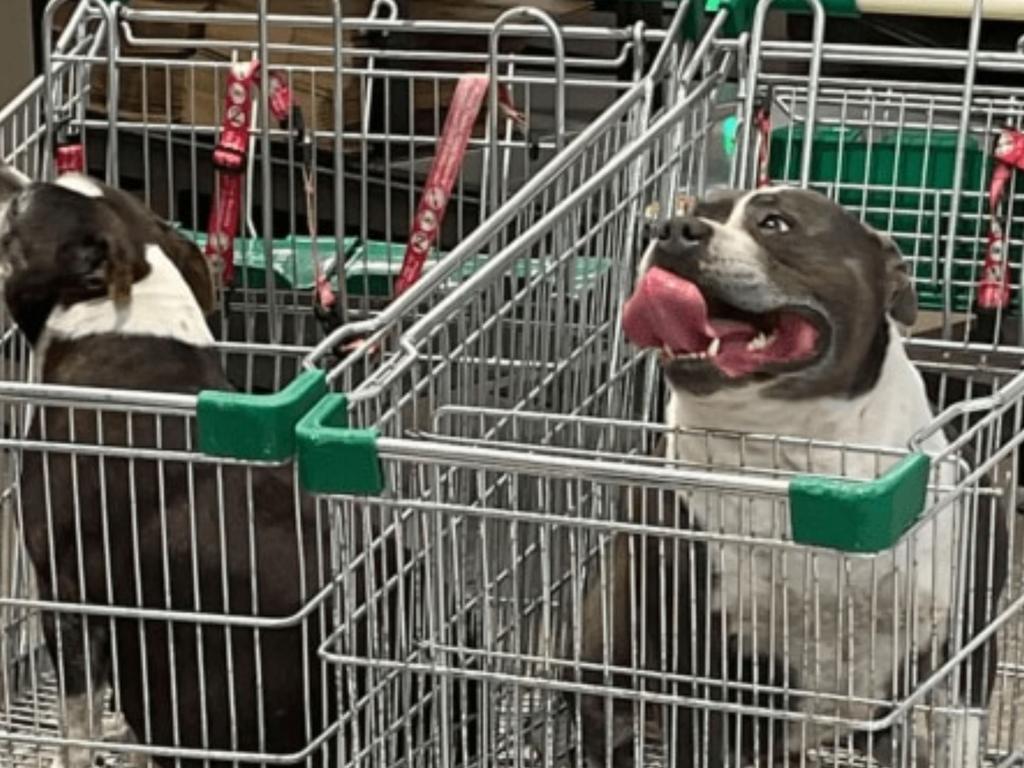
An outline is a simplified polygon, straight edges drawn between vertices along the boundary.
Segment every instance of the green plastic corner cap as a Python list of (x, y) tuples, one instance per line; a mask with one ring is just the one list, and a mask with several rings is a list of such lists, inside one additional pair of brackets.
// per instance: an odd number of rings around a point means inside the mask
[(378, 495), (384, 490), (385, 484), (377, 449), (377, 432), (373, 429), (350, 428), (348, 424), (347, 399), (343, 394), (330, 394), (325, 397), (301, 419), (296, 427), (297, 456), (301, 486), (309, 492), (323, 494)]
[[(730, 11), (725, 27), (725, 33), (733, 38), (751, 30), (759, 0), (705, 0), (705, 13), (716, 13), (721, 10)], [(827, 16), (860, 16), (860, 11), (856, 0), (821, 0)], [(810, 7), (807, 0), (776, 0), (771, 5), (771, 10), (810, 13)]]
[(884, 475), (873, 481), (862, 482), (814, 476), (800, 476), (791, 481), (789, 488), (791, 526), (794, 539), (797, 543), (855, 553), (876, 553), (891, 548), (917, 520), (924, 509), (930, 466), (930, 458), (923, 454), (912, 454), (902, 460)]
[(326, 374), (319, 370), (302, 372), (286, 387), (279, 392), (267, 395), (258, 395), (225, 391), (205, 391), (200, 393), (197, 406), (198, 438), (199, 450), (206, 455), (254, 461), (287, 461), (295, 456), (295, 430), (300, 418), (327, 393)]

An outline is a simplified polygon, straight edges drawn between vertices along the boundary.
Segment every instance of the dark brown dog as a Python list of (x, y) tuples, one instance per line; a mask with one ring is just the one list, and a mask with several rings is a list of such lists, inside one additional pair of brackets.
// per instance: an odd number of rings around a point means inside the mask
[[(105, 693), (112, 688), (115, 702), (138, 741), (157, 747), (289, 755), (305, 749), (340, 717), (333, 670), (317, 657), (330, 607), (323, 605), (299, 614), (330, 578), (330, 535), (311, 498), (297, 490), (291, 466), (246, 466), (194, 460), (195, 426), (184, 417), (46, 406), (33, 415), (21, 467), (20, 522), (43, 600), (121, 609), (115, 618), (43, 611), (44, 634), (63, 690), (65, 734), (71, 739), (100, 740)], [(0, 266), (5, 273), (4, 299), (33, 349), (42, 383), (191, 394), (210, 389), (230, 389), (204, 318), (214, 303), (213, 285), (203, 254), (128, 195), (76, 176), (54, 184), (25, 185), (20, 178), (4, 176), (5, 208), (0, 224)], [(396, 574), (397, 550), (387, 541), (370, 555), (378, 577)], [(207, 614), (206, 620), (137, 619), (122, 608)], [(375, 597), (382, 626), (398, 627), (394, 587)], [(31, 447), (36, 441), (104, 447), (99, 453), (74, 454)], [(79, 768), (92, 764), (89, 749), (72, 747), (62, 752), (63, 763)], [(332, 763), (337, 746), (331, 739), (307, 757), (311, 765)], [(356, 670), (356, 689), (347, 688), (341, 710), (361, 698), (366, 675)], [(357, 652), (365, 653), (371, 630), (365, 618), (356, 623)], [(377, 636), (378, 654), (395, 650), (390, 636)], [(257, 630), (243, 622), (256, 617), (272, 623)], [(173, 757), (157, 756), (160, 765), (177, 764)], [(226, 627), (225, 613), (239, 624)], [(343, 617), (356, 608), (345, 604)]]

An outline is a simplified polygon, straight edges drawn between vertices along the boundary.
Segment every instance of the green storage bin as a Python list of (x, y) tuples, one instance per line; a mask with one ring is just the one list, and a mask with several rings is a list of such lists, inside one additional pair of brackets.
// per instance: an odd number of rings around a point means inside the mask
[[(855, 212), (868, 208), (865, 220), (880, 231), (891, 233), (904, 255), (915, 263), (920, 307), (930, 310), (944, 310), (944, 265), (957, 147), (956, 131), (946, 129), (920, 130), (869, 130), (822, 127), (815, 130), (810, 179), (812, 185), (839, 184), (838, 203)], [(980, 274), (988, 228), (986, 195), (963, 197), (960, 202), (961, 220), (957, 228), (958, 237), (967, 238), (956, 246), (951, 309), (957, 312), (970, 311), (972, 288)], [(777, 128), (772, 132), (769, 174), (773, 179), (791, 181), (799, 179), (804, 132), (802, 124)], [(987, 191), (993, 160), (973, 136), (965, 150), (963, 189)], [(1024, 205), (1017, 203), (1013, 212), (1016, 223), (1010, 235), (1020, 238), (1024, 232)], [(1020, 296), (1014, 294), (1012, 310), (1020, 311)]]
[[(354, 237), (344, 239), (342, 251), (346, 266), (346, 285), (350, 296), (390, 297), (405, 254), (405, 244), (379, 241), (364, 241)], [(309, 291), (314, 287), (315, 271), (310, 237), (296, 236), (275, 240), (273, 244), (273, 267), (276, 288), (283, 290)], [(266, 262), (262, 239), (238, 238), (235, 242), (235, 285), (259, 289), (266, 285)], [(582, 298), (610, 268), (611, 260), (600, 257), (583, 257), (576, 260), (573, 291), (575, 298)], [(524, 280), (539, 274), (551, 264), (543, 259), (517, 261), (517, 279)], [(473, 274), (487, 257), (464, 262), (449, 279), (449, 287), (453, 288)], [(335, 254), (334, 238), (318, 238), (318, 255), (323, 263)], [(206, 234), (187, 230), (180, 230), (201, 248), (205, 247)], [(447, 254), (435, 252), (427, 259), (427, 269)], [(337, 288), (336, 276), (331, 283)]]

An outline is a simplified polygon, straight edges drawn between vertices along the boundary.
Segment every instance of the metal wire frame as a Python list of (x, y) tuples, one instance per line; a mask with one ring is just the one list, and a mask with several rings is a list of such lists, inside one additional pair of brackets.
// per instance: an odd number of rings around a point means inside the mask
[[(339, 526), (363, 514), (373, 518), (385, 513), (433, 532), (433, 543), (442, 541), (439, 531), (464, 529), (470, 514), (497, 521), (510, 520), (503, 532), (490, 536), (513, 562), (529, 549), (537, 558), (531, 572), (548, 574), (554, 567), (545, 558), (557, 524), (546, 519), (556, 493), (494, 495), (495, 503), (480, 501), (492, 487), (516, 488), (515, 479), (531, 471), (548, 477), (557, 465), (565, 478), (589, 480), (577, 452), (612, 449), (623, 441), (597, 431), (580, 434), (569, 426), (517, 440), (518, 447), (492, 453), (481, 444), (441, 444), (430, 431), (432, 420), (450, 406), (474, 411), (495, 410), (494, 430), (534, 411), (623, 422), (658, 418), (660, 376), (653, 362), (626, 349), (618, 329), (619, 307), (630, 289), (644, 240), (641, 213), (654, 204), (670, 211), (677, 194), (700, 194), (706, 187), (708, 156), (719, 137), (714, 130), (723, 110), (716, 93), (734, 63), (747, 61), (744, 44), (707, 37), (682, 68), (690, 75), (674, 102), (652, 118), (649, 130), (622, 150), (500, 253), (400, 335), (378, 335), (402, 350), (349, 393), (351, 423), (375, 426), (383, 436), (380, 444), (393, 489), (380, 498), (340, 501)], [(1014, 344), (936, 338), (922, 329), (907, 344), (925, 371), (931, 396), (946, 415), (935, 423), (979, 436), (978, 423), (985, 423), (977, 459), (1006, 481), (1005, 503), (1018, 505), (1019, 384), (1010, 382), (1021, 369), (1023, 351)], [(1012, 604), (989, 625), (990, 633), (1001, 632), (1014, 649), (1000, 665), (1001, 690), (991, 711), (990, 760), (1008, 765), (1019, 758), (1020, 728), (1012, 699), (1020, 694), (1019, 620), (1020, 574), (1015, 570), (1008, 592)], [(436, 575), (465, 583), (493, 559), (489, 551), (459, 565), (463, 551), (452, 533), (451, 558)], [(456, 690), (467, 677), (487, 677), (466, 671), (473, 657), (468, 646), (459, 646), (456, 656), (430, 661), (445, 670)], [(520, 741), (526, 726), (517, 707), (510, 705), (511, 760), (537, 757), (536, 747)], [(610, 482), (654, 485), (658, 481), (632, 458), (626, 470), (601, 464)], [(950, 66), (950, 52), (903, 48), (901, 55), (921, 66)], [(828, 82), (818, 75), (818, 109), (827, 121), (827, 106), (842, 96), (843, 81)], [(1006, 56), (976, 51), (953, 61), (978, 68), (1008, 66)], [(944, 102), (943, 87), (905, 88), (907, 104), (918, 98), (933, 106)], [(520, 703), (537, 679), (505, 677)], [(331, 378), (343, 389), (352, 379), (344, 363), (331, 368)], [(476, 738), (499, 740), (494, 724), (484, 716)], [(731, 478), (705, 476), (708, 487), (736, 491)], [(912, 756), (905, 740), (892, 757), (893, 764), (907, 765)], [(432, 614), (456, 616), (440, 598), (423, 609)], [(464, 468), (463, 482), (446, 482), (443, 467)], [(529, 708), (544, 714), (557, 707), (556, 696)], [(853, 56), (857, 52), (822, 46), (821, 55)], [(315, 352), (309, 363), (331, 365), (321, 354), (327, 343)], [(923, 294), (931, 277), (918, 271), (916, 277)], [(522, 529), (536, 522), (536, 536), (524, 540)], [(433, 515), (447, 515), (443, 522), (415, 522)], [(328, 649), (351, 662), (354, 654)], [(465, 595), (476, 595), (476, 585), (462, 588)], [(971, 408), (961, 405), (965, 399), (979, 398)], [(651, 446), (628, 445), (631, 454)], [(845, 760), (857, 764), (848, 744)], [(902, 125), (914, 125), (905, 109)], [(566, 579), (581, 577), (569, 568)], [(547, 443), (566, 453), (556, 456)]]
[[(280, 620), (212, 615), (147, 607), (138, 610), (110, 605), (86, 605), (80, 600), (63, 601), (41, 600), (34, 594), (24, 551), (20, 547), (20, 527), (14, 524), (19, 515), (16, 467), (5, 461), (9, 524), (5, 526), (5, 600), (5, 651), (9, 665), (5, 666), (4, 691), (3, 761), (18, 764), (47, 760), (55, 748), (86, 746), (124, 755), (124, 760), (135, 761), (131, 755), (180, 760), (231, 760), (273, 763), (308, 761), (318, 757), (327, 739), (338, 739), (340, 754), (359, 753), (358, 740), (346, 748), (351, 729), (356, 735), (365, 719), (379, 716), (365, 706), (379, 707), (380, 696), (368, 696), (360, 673), (341, 673), (339, 706), (315, 725), (304, 748), (287, 754), (266, 748), (267, 733), (241, 730), (232, 719), (230, 728), (234, 749), (199, 748), (175, 743), (179, 734), (156, 730), (135, 735), (144, 745), (99, 741), (110, 733), (64, 733), (59, 732), (60, 717), (68, 703), (63, 686), (64, 671), (48, 669), (38, 622), (40, 617), (89, 616), (98, 621), (152, 621), (194, 624), (212, 631), (254, 632), (306, 625), (313, 614), (320, 618), (319, 594), (289, 619)], [(200, 132), (213, 125), (182, 125), (143, 119), (137, 124), (117, 119), (119, 103), (118, 83), (134, 68), (143, 74), (153, 69), (175, 70), (180, 62), (120, 56), (117, 36), (111, 34), (120, 20), (123, 37), (139, 48), (148, 43), (132, 33), (131, 23), (181, 20), (177, 14), (141, 14), (119, 6), (85, 2), (77, 5), (62, 37), (47, 56), (48, 72), (6, 109), (0, 127), (5, 160), (35, 177), (46, 176), (50, 145), (57, 119), (69, 113), (86, 140), (100, 131), (107, 131), (107, 179), (117, 181), (132, 150), (124, 135), (139, 136), (144, 173), (143, 193), (147, 203), (158, 209), (165, 182), (168, 202), (176, 182), (187, 181), (194, 220), (195, 216)], [(296, 356), (308, 351), (295, 344), (310, 338), (309, 317), (296, 312), (292, 318), (283, 310), (276, 319), (266, 303), (273, 307), (273, 292), (241, 292), (246, 324), (241, 333), (232, 333), (226, 320), (221, 335), (232, 340), (221, 344), (226, 368), (241, 389), (277, 389), (296, 373)], [(492, 227), (486, 235), (509, 238), (555, 198), (555, 184), (571, 184), (610, 157), (637, 125), (653, 86), (629, 91), (631, 98), (598, 125), (587, 125), (566, 153), (556, 153), (542, 171), (541, 183), (525, 184), (508, 204), (491, 218)], [(180, 463), (201, 469), (209, 464), (192, 451), (65, 445), (60, 438), (43, 444), (22, 439), (26, 418), (23, 408), (3, 408), (8, 418), (4, 446), (17, 455), (41, 455), (45, 461), (70, 456), (73, 463), (95, 457), (102, 463), (128, 460), (140, 466), (152, 461), (161, 467)], [(189, 399), (120, 393), (62, 393), (78, 403), (68, 409), (80, 415), (90, 409), (127, 413), (162, 424), (166, 418), (187, 421), (195, 404)], [(622, 87), (610, 81), (530, 75), (519, 77), (520, 65), (551, 65), (551, 57), (505, 57), (499, 58), (509, 75), (502, 78), (525, 93), (527, 110), (553, 90), (586, 93), (589, 101), (604, 88), (611, 95)], [(338, 55), (339, 46), (323, 53), (328, 66), (287, 68), (291, 79), (305, 74), (312, 78), (326, 70), (358, 76), (364, 91), (383, 90), (387, 102), (388, 83), (413, 71), (433, 83), (434, 91), (453, 77), (447, 71), (433, 76), (414, 55), (405, 71), (383, 70), (375, 65), (372, 50), (362, 67), (334, 67), (330, 54)], [(421, 144), (432, 143), (441, 120), (436, 105), (433, 111), (433, 132), (384, 130), (382, 134), (359, 132), (316, 133), (316, 140), (333, 139), (334, 144), (348, 140), (359, 145), (362, 164), (358, 179), (363, 193), (368, 190), (366, 158), (371, 144), (408, 149), (408, 158), (416, 158)], [(3, 364), (10, 369), (4, 380), (8, 398), (23, 404), (21, 399), (34, 395), (53, 398), (63, 394), (49, 387), (22, 390), (17, 383), (31, 380), (31, 355), (8, 320)], [(560, 32), (570, 45), (575, 38), (625, 43), (622, 52), (610, 57), (586, 56), (557, 65), (612, 69), (639, 52), (646, 40), (659, 38), (634, 29), (628, 38), (619, 33), (579, 28)], [(266, 28), (273, 24), (324, 23), (324, 19), (267, 18), (263, 15), (231, 17), (236, 21), (260, 21), (259, 51), (276, 55), (275, 46), (266, 42)], [(88, 110), (95, 83), (94, 69), (101, 67), (106, 76), (106, 118), (93, 117)], [(512, 168), (516, 150), (526, 151), (527, 143), (503, 139), (498, 144), (505, 173)], [(571, 134), (560, 126), (554, 137), (537, 141), (543, 157), (557, 149)], [(655, 66), (670, 73), (680, 55), (673, 46), (662, 46)], [(498, 27), (471, 26), (461, 32), (481, 37), (490, 34), (496, 52)], [(418, 171), (409, 164), (409, 183), (399, 191), (411, 202)], [(187, 158), (182, 171), (171, 149), (180, 138)], [(395, 191), (401, 184), (389, 165), (385, 169), (385, 186)], [(367, 21), (368, 26), (382, 22), (387, 31), (408, 32), (413, 28), (399, 23)], [(512, 25), (506, 31), (517, 36), (534, 36), (536, 28)], [(484, 154), (495, 147), (494, 140), (474, 141), (474, 150)], [(362, 202), (359, 233), (367, 235), (366, 214), (373, 211)], [(457, 210), (458, 233), (469, 227), (460, 202)], [(236, 741), (257, 738), (259, 745), (241, 748)], [(106, 701), (89, 699), (94, 710), (105, 709)], [(157, 136), (163, 141), (165, 166), (160, 162)], [(253, 338), (278, 339), (280, 343), (252, 343)], [(52, 20), (60, 1), (50, 3), (48, 17)], [(114, 738), (124, 736), (123, 723), (106, 723), (121, 730)], [(335, 19), (327, 19), (336, 29), (341, 21), (336, 7)], [(501, 187), (502, 195), (514, 188), (510, 182)], [(349, 564), (342, 559), (333, 564), (336, 569)], [(410, 712), (407, 692), (402, 712)], [(260, 468), (246, 468), (245, 472), (258, 475)], [(295, 222), (297, 208), (291, 205), (291, 220)], [(422, 294), (429, 304), (435, 293)], [(40, 127), (44, 115), (50, 131)], [(268, 154), (264, 154), (263, 171), (268, 167)], [(116, 698), (109, 704), (116, 710), (120, 703)], [(528, 201), (525, 210), (514, 205)], [(166, 42), (154, 37), (154, 46)], [(543, 179), (554, 179), (549, 188)], [(468, 193), (459, 200), (473, 199)], [(430, 25), (416, 26), (420, 32)], [(558, 109), (560, 120), (566, 111)]]
[[(1024, 47), (1004, 51), (986, 50), (981, 34), (983, 3), (972, 3), (972, 20), (963, 49), (919, 49), (914, 47), (824, 44), (824, 17), (815, 25), (811, 42), (763, 40), (764, 13), (757, 16), (750, 48), (750, 66), (744, 77), (744, 114), (749, 115), (758, 101), (769, 100), (775, 132), (770, 151), (782, 162), (773, 162), (773, 181), (813, 187), (828, 194), (863, 219), (893, 235), (915, 270), (920, 292), (929, 296), (929, 309), (938, 312), (943, 339), (1019, 347), (1023, 320), (1021, 311), (1022, 193), (1017, 178), (1011, 179), (998, 219), (1007, 242), (1005, 251), (1012, 277), (1013, 300), (986, 323), (972, 316), (990, 229), (989, 188), (995, 143), (1003, 129), (1021, 129), (1024, 112), (1020, 100), (1005, 89), (987, 84), (987, 77), (1024, 72)], [(753, 163), (759, 139), (749, 130), (743, 132), (733, 181), (743, 186), (753, 178)], [(819, 141), (804, 141), (813, 130)], [(857, 64), (856, 75), (843, 65)]]
[[(642, 211), (659, 198), (664, 185), (700, 167), (706, 146), (714, 139), (715, 92), (731, 59), (725, 55), (714, 70), (659, 118), (644, 137), (625, 144), (608, 162), (594, 168), (584, 181), (533, 226), (435, 304), (428, 315), (405, 326), (403, 335), (381, 333), (381, 337), (400, 344), (400, 352), (379, 365), (360, 385), (351, 374), (348, 359), (328, 370), (335, 387), (358, 384), (350, 393), (353, 423), (376, 425), (384, 434), (397, 435), (423, 421), (437, 407), (469, 397), (478, 405), (561, 412), (602, 413), (611, 418), (636, 415), (632, 393), (643, 391), (646, 366), (618, 338), (616, 315), (630, 287), (636, 249), (644, 239)], [(308, 364), (332, 364), (326, 353), (348, 330), (344, 328), (313, 351)], [(671, 129), (677, 133), (664, 142)]]
[[(584, 701), (605, 703), (603, 715), (632, 723), (630, 754), (616, 752), (612, 764), (644, 756), (661, 764), (746, 765), (711, 738), (731, 713), (739, 731), (803, 720), (801, 736), (779, 735), (779, 742), (807, 744), (807, 765), (856, 765), (861, 758), (848, 734), (852, 727), (874, 732), (895, 729), (872, 745), (883, 765), (942, 765), (931, 731), (985, 714), (951, 705), (961, 671), (975, 663), (969, 655), (999, 631), (1012, 638), (1024, 600), (1019, 565), (1012, 576), (1014, 587), (1002, 606), (991, 606), (992, 619), (983, 635), (931, 669), (912, 663), (905, 695), (881, 700), (858, 694), (864, 683), (807, 656), (805, 620), (813, 623), (814, 648), (866, 644), (885, 654), (885, 643), (871, 634), (885, 622), (875, 607), (855, 606), (853, 583), (881, 566), (878, 558), (798, 546), (776, 535), (784, 526), (788, 477), (869, 457), (881, 470), (901, 452), (769, 436), (689, 433), (722, 453), (724, 441), (743, 443), (749, 464), (718, 466), (711, 455), (700, 467), (634, 455), (666, 434), (665, 427), (636, 422), (457, 406), (438, 410), (433, 426), (409, 438), (382, 438), (379, 447), (389, 491), (378, 498), (333, 496), (331, 503), (343, 551), (361, 540), (347, 527), (382, 518), (402, 530), (408, 558), (395, 571), (416, 573), (418, 611), (401, 631), (400, 658), (367, 657), (353, 648), (364, 629), (342, 621), (322, 650), (323, 657), (382, 676), (397, 669), (440, 673), (432, 695), (489, 702), (467, 718), (434, 723), (441, 753), (424, 754), (423, 761), (446, 764), (446, 744), (472, 744), (482, 762), (537, 765), (577, 765), (582, 753), (604, 762), (603, 737), (585, 722)], [(692, 559), (699, 546), (708, 554), (729, 551), (752, 565), (735, 576), (757, 607), (754, 570), (803, 576), (806, 592), (800, 607), (773, 602), (769, 608), (789, 617), (759, 640), (762, 650), (788, 648), (806, 673), (738, 680), (715, 666), (715, 638), (713, 627), (685, 615), (702, 600), (699, 586), (681, 594), (667, 590), (691, 567), (698, 574), (709, 563)], [(927, 512), (898, 548), (879, 557), (904, 557), (917, 543), (934, 537), (943, 514), (965, 526), (941, 544), (957, 550), (970, 540), (977, 517), (991, 512), (1002, 492), (978, 482), (1019, 450), (1020, 436), (973, 472), (956, 459), (968, 446), (974, 454), (998, 440), (994, 433), (1008, 413), (1021, 417), (1018, 396), (993, 409), (937, 461)], [(983, 742), (989, 765), (1008, 760), (1022, 734), (1013, 697), (1020, 695), (1020, 647), (1005, 644), (997, 675), (1000, 687)], [(679, 498), (690, 504), (742, 505), (752, 520), (744, 533), (686, 530), (680, 523)], [(895, 658), (914, 656), (914, 623), (936, 606), (899, 586)], [(351, 600), (375, 599), (371, 576), (346, 573), (341, 588)], [(406, 726), (400, 722), (390, 734), (368, 727), (365, 738), (386, 754)], [(621, 603), (611, 584), (624, 571), (645, 600)], [(616, 654), (593, 655), (593, 635), (601, 636), (605, 650), (632, 625), (630, 646)], [(695, 751), (679, 752), (669, 725), (695, 729)], [(688, 632), (691, 648), (705, 648), (689, 666), (674, 654)], [(852, 636), (842, 622), (870, 612), (866, 634)], [(770, 694), (805, 701), (805, 713), (787, 713)], [(604, 596), (597, 614), (586, 598), (595, 587)], [(786, 761), (762, 755), (762, 765), (787, 765)], [(835, 691), (832, 673), (844, 681)]]
[[(298, 93), (316, 152), (311, 159), (321, 230), (316, 246), (328, 267), (341, 262), (342, 319), (358, 321), (375, 315), (391, 296), (374, 285), (395, 272), (447, 109), (445, 100), (463, 72), (498, 72), (492, 83), (509, 87), (530, 128), (529, 136), (519, 134), (510, 120), (500, 119), (496, 93), (491, 95), (489, 130), (472, 138), (442, 229), (441, 250), (452, 248), (502, 206), (513, 192), (546, 167), (572, 137), (586, 128), (632, 84), (618, 73), (630, 69), (633, 83), (642, 75), (649, 47), (666, 41), (665, 32), (640, 25), (624, 29), (559, 26), (537, 11), (518, 24), (519, 14), (507, 14), (492, 24), (400, 20), (393, 2), (376, 0), (367, 18), (342, 17), (341, 3), (332, 3), (333, 13), (316, 16), (267, 14), (267, 0), (253, 1), (253, 14), (134, 10), (126, 4), (83, 0), (65, 32), (92, 41), (88, 51), (47, 50), (47, 125), (51, 133), (62, 119), (69, 119), (94, 147), (107, 146), (106, 178), (138, 184), (144, 200), (168, 218), (200, 231), (213, 177), (208, 158), (223, 106), (223, 85), (231, 56), (255, 56), (281, 70)], [(309, 276), (297, 266), (310, 259), (309, 246), (291, 239), (304, 234), (306, 216), (296, 150), (285, 131), (271, 124), (262, 98), (245, 202), (248, 257), (275, 252), (281, 285), (258, 269), (225, 297), (234, 316), (224, 318), (222, 332), (235, 340), (311, 344), (323, 334), (310, 312)], [(207, 59), (181, 57), (198, 43), (160, 32), (161, 25), (201, 23), (238, 31), (223, 39), (205, 38), (198, 47), (214, 53)], [(541, 188), (499, 234), (505, 238), (528, 225), (558, 197)], [(333, 30), (333, 45), (300, 45), (280, 42), (282, 30)], [(402, 41), (401, 46), (352, 45), (349, 37), (372, 34)], [(504, 53), (508, 41), (533, 45), (537, 52)], [(252, 210), (278, 211), (276, 223), (253, 217)], [(52, 0), (46, 18), (51, 25), (63, 0)], [(91, 112), (98, 93), (104, 96), (102, 115)], [(209, 109), (197, 107), (197, 95), (209, 95)], [(482, 242), (477, 258), (483, 260), (493, 243)], [(446, 49), (436, 48), (440, 33), (449, 35)], [(353, 244), (381, 242), (376, 251)], [(430, 38), (434, 47), (423, 51), (420, 41)], [(132, 81), (142, 94), (123, 90)], [(129, 115), (130, 98), (142, 101)]]
[[(438, 303), (423, 317), (390, 334), (380, 333), (374, 339), (401, 350), (349, 394), (354, 422), (378, 427), (393, 436), (418, 427), (437, 408), (453, 403), (572, 413), (601, 413), (609, 417), (641, 417), (634, 404), (653, 402), (648, 395), (657, 384), (658, 372), (625, 346), (618, 331), (618, 311), (629, 290), (645, 237), (643, 212), (655, 206), (669, 210), (678, 194), (700, 194), (708, 178), (708, 159), (718, 140), (718, 120), (734, 105), (717, 97), (733, 65), (746, 62), (741, 42), (704, 37), (694, 55), (682, 63), (687, 79), (675, 103), (653, 117), (648, 132), (629, 142), (527, 230)], [(1004, 339), (997, 343), (967, 335), (953, 345), (949, 336), (923, 324), (907, 340), (911, 353), (929, 363), (938, 407), (991, 392), (993, 375), (1005, 384), (1008, 371), (1020, 370), (1021, 347)], [(954, 101), (947, 88), (938, 84), (932, 92), (918, 81), (899, 94), (886, 96), (881, 104), (927, 103), (934, 114)], [(308, 364), (332, 366), (329, 375), (340, 389), (356, 383), (345, 362), (335, 365), (324, 354), (334, 342), (351, 336), (351, 329), (343, 328), (315, 350)], [(964, 64), (966, 55), (907, 48), (900, 55), (918, 66)], [(841, 90), (839, 85), (818, 87), (817, 102), (826, 122), (829, 102), (855, 103), (862, 95)], [(934, 272), (922, 272), (920, 255), (907, 254), (916, 265), (915, 286), (923, 296), (934, 286)], [(978, 51), (971, 59), (981, 69), (994, 62), (1017, 62), (1017, 58)], [(866, 216), (879, 211), (892, 222), (900, 207), (875, 208), (861, 201), (851, 209)], [(948, 304), (938, 309), (942, 329), (960, 316), (969, 330), (969, 319)], [(838, 47), (818, 46), (826, 64)], [(895, 195), (891, 186), (879, 191), (865, 184), (859, 191)], [(880, 116), (879, 95), (866, 102)], [(895, 112), (906, 127), (909, 109)], [(989, 115), (997, 104), (985, 104), (980, 114)], [(732, 173), (736, 179), (744, 173), (737, 161)], [(797, 128), (783, 128), (787, 138), (797, 134)], [(836, 55), (852, 57), (847, 45)], [(862, 58), (871, 62), (875, 54), (865, 51)], [(979, 87), (974, 94), (995, 94)], [(467, 252), (457, 249), (454, 254), (465, 259)]]
[[(199, 452), (195, 443), (195, 396), (29, 384), (22, 340), (13, 330), (8, 333), (5, 361), (18, 370), (0, 384), (4, 434), (0, 439), (4, 518), (3, 590), (0, 600), (0, 763), (13, 765), (47, 763), (58, 750), (81, 746), (136, 765), (148, 757), (166, 765), (168, 760), (240, 760), (265, 764), (319, 762), (342, 728), (340, 700), (310, 709), (307, 740), (284, 749), (265, 715), (283, 702), (259, 697), (274, 695), (270, 682), (260, 683), (280, 661), (281, 642), (289, 639), (311, 665), (307, 674), (295, 669), (297, 686), (334, 680), (314, 663), (330, 592), (324, 588), (334, 565), (323, 537), (318, 546), (300, 548), (290, 556), (300, 573), (280, 572), (277, 589), (294, 590), (297, 596), (286, 611), (266, 612), (263, 579), (237, 578), (254, 562), (266, 568), (266, 520), (254, 527), (252, 515), (266, 515), (266, 478), (294, 487), (273, 512), (284, 529), (274, 534), (286, 542), (297, 530), (317, 530), (315, 504), (298, 491), (291, 468), (214, 459)], [(107, 628), (113, 639), (112, 695), (99, 686), (88, 690), (98, 729), (104, 711), (103, 731), (74, 729), (74, 697), (67, 698), (65, 656), (48, 652), (42, 642), (46, 621), (70, 627), (59, 633), (65, 644), (81, 624)], [(260, 379), (278, 386), (292, 379), (301, 365), (301, 349), (259, 349), (256, 345), (221, 345), (226, 368), (238, 372), (239, 381)], [(95, 558), (68, 561), (66, 550), (47, 558), (58, 569), (100, 566), (101, 575), (63, 572), (60, 591), (41, 590), (23, 542), (42, 534), (51, 551), (70, 526), (76, 545), (73, 550), (101, 546), (105, 554), (98, 566)], [(141, 670), (118, 668), (117, 633), (153, 646)], [(242, 551), (217, 571), (220, 586), (211, 589), (209, 545), (230, 540), (234, 549), (250, 536)], [(128, 690), (147, 702), (145, 729), (129, 730), (121, 713)], [(267, 685), (267, 693), (245, 698), (253, 684), (245, 650), (255, 656), (256, 684)], [(116, 556), (136, 557), (136, 570), (115, 572)], [(188, 718), (201, 717), (204, 742), (197, 741)], [(162, 569), (165, 591), (153, 593), (154, 569)], [(32, 411), (42, 431), (33, 437), (26, 433)], [(139, 515), (117, 519), (128, 498)], [(167, 722), (149, 720), (163, 702)]]
[[(424, 274), (414, 290), (398, 297), (378, 313), (366, 319), (345, 323), (319, 342), (309, 357), (309, 364), (325, 367), (336, 388), (350, 390), (395, 349), (399, 338), (426, 311), (441, 304), (448, 295), (492, 259), (481, 255), (529, 230), (533, 223), (560, 203), (564, 193), (577, 188), (610, 163), (645, 128), (656, 112), (654, 106), (659, 96), (663, 103), (674, 103), (680, 69), (707, 48), (703, 38), (693, 45), (681, 35), (690, 4), (681, 2), (666, 32), (667, 43), (662, 45), (643, 78), (633, 85), (597, 118), (585, 126), (549, 163), (507, 198), (485, 223), (461, 239), (456, 246)], [(340, 360), (336, 350), (352, 342), (360, 342)], [(716, 33), (720, 30), (724, 12), (708, 28)]]

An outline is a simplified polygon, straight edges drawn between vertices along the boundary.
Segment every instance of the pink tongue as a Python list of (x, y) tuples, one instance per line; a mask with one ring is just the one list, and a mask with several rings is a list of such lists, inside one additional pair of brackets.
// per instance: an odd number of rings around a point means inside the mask
[(757, 329), (750, 324), (739, 320), (709, 318), (707, 305), (697, 285), (656, 266), (645, 273), (623, 310), (623, 329), (628, 339), (639, 347), (667, 348), (678, 355), (705, 351), (714, 338), (720, 340), (719, 351), (713, 362), (725, 375), (732, 377), (747, 375), (768, 364), (802, 359), (813, 355), (819, 333), (812, 323), (792, 311), (779, 313), (771, 344), (759, 350), (748, 349), (748, 344), (757, 334)]
[(642, 277), (634, 293), (624, 306), (623, 327), (628, 339), (640, 347), (668, 348), (675, 353), (684, 354), (704, 351), (715, 337), (722, 341), (739, 340), (747, 341), (756, 335), (755, 329), (745, 322), (725, 319), (710, 319), (706, 303), (698, 287), (692, 283), (664, 269), (653, 267)]
[(712, 339), (718, 335), (709, 322), (707, 306), (699, 289), (692, 283), (664, 269), (654, 267), (646, 272), (624, 307), (623, 328), (628, 339), (638, 346), (660, 348), (665, 346), (677, 353), (690, 353), (704, 351)]

